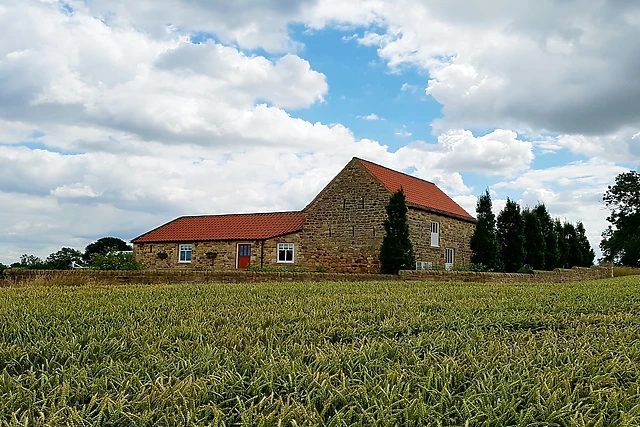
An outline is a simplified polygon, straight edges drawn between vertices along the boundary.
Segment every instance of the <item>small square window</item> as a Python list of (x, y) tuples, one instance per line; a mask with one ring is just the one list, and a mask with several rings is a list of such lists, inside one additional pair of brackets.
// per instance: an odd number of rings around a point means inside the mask
[(192, 257), (192, 245), (180, 245), (179, 248), (179, 262), (182, 263), (191, 263)]
[(294, 263), (294, 243), (279, 243), (277, 246), (277, 263)]

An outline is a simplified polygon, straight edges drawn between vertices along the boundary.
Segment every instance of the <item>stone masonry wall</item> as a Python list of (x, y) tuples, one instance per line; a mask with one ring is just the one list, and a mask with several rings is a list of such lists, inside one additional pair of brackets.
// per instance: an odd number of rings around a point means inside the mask
[(358, 162), (352, 161), (316, 198), (305, 210), (305, 220), (301, 237), (302, 241), (302, 251), (305, 255), (304, 266), (309, 269), (321, 267), (329, 271), (359, 273), (374, 273), (379, 271), (378, 253), (384, 233), (383, 224), (385, 216), (385, 208), (390, 196), (389, 191), (378, 181)]
[(611, 265), (604, 265), (587, 268), (575, 267), (568, 269), (556, 269), (552, 271), (535, 271), (531, 274), (515, 273), (503, 273), (456, 271), (429, 270), (423, 271), (401, 271), (400, 276), (402, 280), (410, 281), (433, 282), (466, 282), (489, 283), (564, 283), (603, 279), (613, 277), (613, 269)]
[[(218, 270), (236, 270), (237, 248), (238, 244), (251, 244), (251, 266), (261, 266), (261, 252), (263, 256), (263, 266), (271, 265), (298, 266), (303, 262), (304, 256), (301, 251), (300, 233), (293, 233), (288, 235), (270, 239), (264, 241), (264, 248), (262, 253), (262, 241), (258, 240), (201, 242), (177, 242), (134, 244), (134, 254), (137, 260), (141, 262), (148, 268), (154, 269), (175, 268), (189, 269), (194, 268), (200, 268)], [(294, 263), (278, 264), (277, 259), (277, 243), (294, 243)], [(191, 263), (179, 263), (179, 248), (180, 244), (191, 244), (193, 250)], [(215, 259), (210, 259), (205, 255), (209, 251), (218, 253)], [(164, 251), (169, 256), (165, 259), (161, 259), (157, 255), (159, 251)]]
[(587, 268), (557, 269), (553, 271), (537, 271), (531, 274), (505, 273), (485, 273), (450, 271), (401, 271), (399, 275), (322, 273), (307, 272), (303, 273), (281, 272), (218, 271), (207, 269), (167, 269), (136, 271), (110, 271), (80, 270), (64, 271), (46, 270), (45, 271), (9, 269), (0, 274), (0, 286), (22, 286), (26, 285), (45, 286), (80, 286), (93, 283), (102, 285), (119, 284), (165, 284), (279, 282), (368, 281), (400, 281), (507, 283), (564, 283), (611, 278), (613, 274), (612, 265)]
[[(445, 248), (454, 248), (454, 266), (469, 265), (472, 252), (470, 248), (470, 241), (475, 229), (475, 224), (467, 221), (460, 220), (445, 216), (420, 210), (411, 207), (408, 214), (409, 220), (410, 237), (413, 244), (415, 257), (416, 261), (432, 262), (434, 266), (445, 267)], [(440, 223), (440, 228), (439, 247), (431, 247), (431, 221), (435, 221)]]

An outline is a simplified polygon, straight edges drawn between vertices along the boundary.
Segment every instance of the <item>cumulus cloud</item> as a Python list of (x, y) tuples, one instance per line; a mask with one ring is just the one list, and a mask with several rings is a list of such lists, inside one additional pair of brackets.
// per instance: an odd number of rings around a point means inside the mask
[[(206, 2), (72, 0), (65, 2), (27, 0), (0, 6), (0, 202), (1, 206), (0, 261), (13, 261), (27, 249), (42, 256), (64, 245), (82, 247), (93, 238), (113, 234), (128, 238), (181, 214), (297, 209), (305, 205), (354, 154), (435, 182), (473, 214), (476, 190), (462, 179), (465, 172), (501, 176), (494, 204), (499, 207), (507, 191), (527, 201), (541, 198), (573, 220), (582, 214), (591, 233), (603, 228), (603, 215), (595, 215), (595, 196), (623, 168), (613, 162), (640, 161), (639, 144), (638, 12), (630, 2), (556, 3), (488, 1), (481, 4), (411, 0), (335, 0)], [(357, 139), (345, 125), (312, 122), (295, 117), (292, 111), (330, 100), (327, 77), (304, 59), (304, 47), (290, 36), (289, 24), (301, 23), (309, 29), (346, 28), (361, 44), (373, 46), (392, 72), (401, 73), (409, 66), (424, 70), (426, 93), (442, 104), (443, 118), (432, 123), (438, 143), (414, 142), (393, 152), (385, 144), (369, 139)], [(559, 168), (530, 170), (534, 153), (553, 153), (562, 150), (597, 158)], [(417, 91), (418, 85), (404, 84), (401, 92)], [(572, 212), (567, 201), (583, 203)], [(362, 119), (382, 119), (373, 113)], [(412, 136), (404, 127), (399, 136)]]

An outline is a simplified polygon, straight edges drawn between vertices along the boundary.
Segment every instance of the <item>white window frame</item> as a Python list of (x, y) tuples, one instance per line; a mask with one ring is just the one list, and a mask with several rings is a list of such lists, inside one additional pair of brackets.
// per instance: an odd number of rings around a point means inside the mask
[[(189, 244), (180, 244), (178, 250), (178, 263), (191, 263), (193, 258), (193, 245)], [(182, 259), (182, 254), (184, 253), (190, 253), (189, 259), (187, 260), (185, 255), (185, 260)]]
[(440, 247), (440, 242), (439, 238), (440, 232), (440, 223), (436, 221), (432, 221), (430, 226), (431, 232), (431, 238), (430, 245), (433, 247)]
[[(291, 264), (295, 262), (295, 244), (293, 243), (278, 243), (277, 245), (277, 249), (276, 253), (277, 263), (284, 263)], [(286, 251), (285, 254), (285, 260), (280, 260), (280, 254), (281, 248), (282, 246), (284, 251), (291, 250), (292, 259), (290, 261), (286, 260)]]
[[(455, 264), (455, 249), (453, 248), (445, 248), (445, 266), (446, 270), (452, 270)], [(449, 261), (449, 253), (451, 257), (451, 262), (447, 262)]]

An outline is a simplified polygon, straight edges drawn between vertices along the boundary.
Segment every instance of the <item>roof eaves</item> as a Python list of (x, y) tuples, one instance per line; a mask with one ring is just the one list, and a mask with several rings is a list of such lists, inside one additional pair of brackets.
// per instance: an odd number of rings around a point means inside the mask
[(477, 219), (470, 216), (468, 217), (461, 215), (445, 211), (411, 203), (407, 203), (408, 207), (428, 212), (436, 213), (436, 214), (472, 223), (477, 223)]

